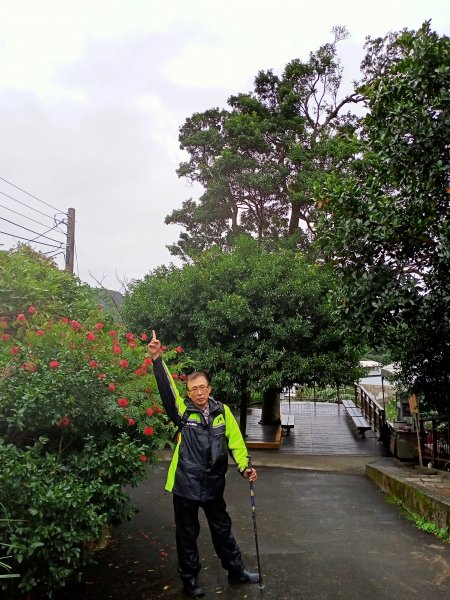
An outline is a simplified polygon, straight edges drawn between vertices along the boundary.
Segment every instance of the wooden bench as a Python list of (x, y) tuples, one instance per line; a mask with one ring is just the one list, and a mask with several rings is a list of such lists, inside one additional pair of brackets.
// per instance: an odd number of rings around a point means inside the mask
[(290, 414), (281, 414), (281, 425), (282, 429), (286, 430), (286, 435), (289, 436), (290, 434), (290, 430), (295, 427), (294, 426), (294, 416)]
[(344, 407), (348, 415), (351, 419), (356, 427), (363, 438), (365, 437), (365, 431), (370, 430), (371, 426), (364, 416), (361, 410), (355, 405), (353, 401), (349, 400), (342, 400), (342, 404)]

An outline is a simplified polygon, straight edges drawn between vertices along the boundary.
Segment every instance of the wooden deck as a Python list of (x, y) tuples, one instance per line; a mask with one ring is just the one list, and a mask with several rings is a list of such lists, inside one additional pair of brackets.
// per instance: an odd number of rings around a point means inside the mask
[(247, 416), (246, 444), (248, 448), (275, 449), (279, 449), (281, 442), (282, 434), (281, 425), (263, 425), (259, 424), (261, 417), (262, 409), (252, 409)]
[(289, 436), (281, 435), (281, 426), (263, 426), (258, 423), (261, 418), (261, 409), (253, 408), (247, 416), (247, 432), (246, 443), (249, 448), (267, 448), (276, 449), (281, 453), (309, 455), (383, 455), (383, 448), (376, 433), (371, 430), (367, 432), (365, 438), (361, 438), (350, 420), (344, 408), (335, 403), (313, 402), (282, 402), (280, 408), (282, 413), (293, 415), (295, 425)]

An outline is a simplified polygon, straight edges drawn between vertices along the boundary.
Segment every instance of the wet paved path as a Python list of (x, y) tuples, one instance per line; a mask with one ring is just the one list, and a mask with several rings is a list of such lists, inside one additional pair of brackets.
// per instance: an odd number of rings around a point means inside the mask
[[(311, 470), (259, 467), (259, 480), (255, 485), (258, 535), (265, 588), (262, 592), (258, 585), (229, 588), (226, 576), (214, 554), (207, 527), (203, 518), (199, 543), (203, 566), (200, 579), (207, 592), (206, 598), (286, 600), (442, 600), (450, 599), (450, 546), (414, 527), (363, 474), (362, 461), (358, 468), (357, 457), (347, 457), (348, 468), (344, 465), (339, 472), (314, 471), (314, 460), (308, 464)], [(87, 584), (72, 587), (56, 598), (75, 600), (143, 600), (183, 598), (177, 574), (171, 497), (163, 492), (167, 463), (149, 471), (148, 479), (132, 492), (133, 502), (141, 510), (132, 520), (114, 531), (112, 544), (98, 556), (98, 565), (87, 572)], [(227, 500), (235, 533), (249, 569), (256, 569), (255, 546), (248, 485), (233, 468), (228, 475)], [(272, 454), (254, 452), (255, 464), (264, 464), (264, 459)], [(321, 464), (338, 466), (338, 456), (329, 461), (322, 459)], [(296, 457), (286, 456), (294, 464)]]

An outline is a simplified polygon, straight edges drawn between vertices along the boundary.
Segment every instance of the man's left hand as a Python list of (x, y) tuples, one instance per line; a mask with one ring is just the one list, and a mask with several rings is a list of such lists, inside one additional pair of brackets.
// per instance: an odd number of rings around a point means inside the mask
[(245, 478), (249, 479), (249, 481), (256, 481), (257, 477), (257, 473), (255, 469), (253, 468), (247, 467), (249, 468), (246, 468), (243, 474)]

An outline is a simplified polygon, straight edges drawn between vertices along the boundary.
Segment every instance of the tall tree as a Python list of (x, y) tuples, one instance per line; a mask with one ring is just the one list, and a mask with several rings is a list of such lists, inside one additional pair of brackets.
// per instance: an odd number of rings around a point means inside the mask
[(356, 92), (340, 99), (342, 71), (337, 52), (337, 43), (348, 35), (344, 27), (333, 29), (335, 39), (310, 55), (308, 61), (293, 60), (286, 67), (280, 78), (271, 71), (260, 71), (255, 79), (253, 92), (231, 96), (228, 100), (229, 110), (211, 109), (188, 118), (180, 130), (180, 147), (188, 152), (190, 158), (179, 166), (178, 175), (202, 184), (205, 191), (198, 202), (190, 199), (166, 218), (166, 223), (177, 223), (186, 228), (178, 243), (169, 247), (172, 253), (189, 260), (205, 247), (216, 245), (222, 248), (231, 248), (236, 235), (246, 231), (262, 242), (291, 236), (299, 247), (307, 249), (314, 234), (316, 209), (313, 199), (313, 185), (332, 169), (344, 169), (347, 160), (356, 152), (354, 135), (357, 119), (349, 114), (342, 115), (343, 108), (361, 98)]
[(363, 136), (366, 146), (361, 160), (354, 162), (352, 175), (344, 178), (335, 175), (329, 179), (323, 194), (324, 215), (320, 230), (320, 243), (338, 268), (341, 276), (341, 304), (353, 327), (357, 325), (374, 339), (387, 340), (402, 365), (402, 378), (405, 383), (432, 382), (437, 393), (427, 399), (428, 407), (450, 411), (450, 278), (449, 274), (450, 258), (449, 144), (450, 136), (450, 38), (433, 32), (427, 22), (417, 31), (405, 30), (382, 39), (368, 40), (363, 89), (370, 111), (364, 121)]
[(329, 292), (335, 285), (333, 276), (325, 266), (310, 265), (300, 253), (287, 249), (272, 253), (260, 248), (255, 240), (241, 236), (234, 252), (223, 252), (213, 249), (203, 254), (195, 263), (179, 268), (160, 268), (146, 276), (143, 281), (134, 283), (124, 305), (124, 317), (135, 330), (156, 329), (160, 338), (167, 343), (181, 343), (198, 368), (207, 369), (213, 376), (213, 386), (224, 400), (241, 406), (241, 427), (245, 430), (246, 407), (250, 390), (259, 390), (270, 400), (264, 405), (263, 422), (272, 423), (279, 419), (279, 408), (274, 393), (292, 382), (302, 383), (333, 384), (353, 381), (358, 357), (350, 342), (351, 336), (342, 337), (329, 300)]

